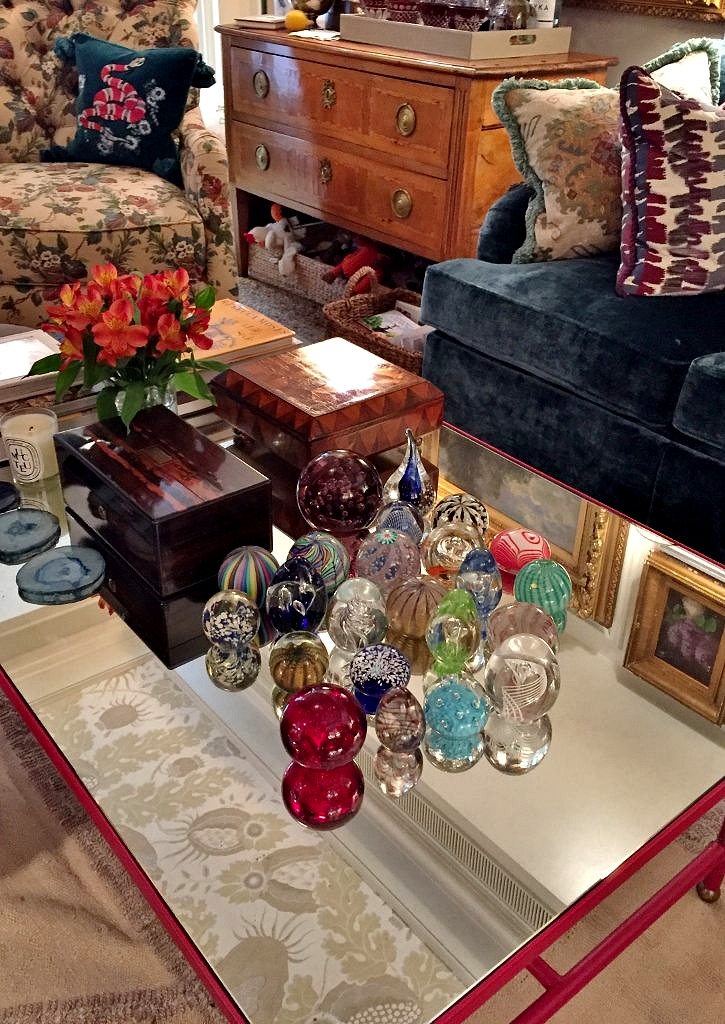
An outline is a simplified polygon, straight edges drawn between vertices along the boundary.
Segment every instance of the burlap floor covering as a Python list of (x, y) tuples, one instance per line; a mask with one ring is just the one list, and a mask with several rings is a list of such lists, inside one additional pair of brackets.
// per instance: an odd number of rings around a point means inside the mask
[[(220, 1024), (223, 1018), (95, 828), (5, 698), (0, 693), (0, 1023), (15, 1024)], [(615, 1021), (624, 1024), (721, 1024), (725, 1019), (725, 998), (722, 975), (725, 929), (725, 905), (706, 906), (691, 892), (595, 982), (552, 1019), (559, 1024)], [(606, 928), (619, 921), (628, 907), (654, 890), (713, 834), (717, 814), (711, 814), (695, 835), (674, 844), (642, 874), (557, 944), (549, 960), (561, 971), (599, 939)], [(470, 1024), (503, 1024), (540, 992), (534, 980), (526, 978), (514, 981), (470, 1019)]]

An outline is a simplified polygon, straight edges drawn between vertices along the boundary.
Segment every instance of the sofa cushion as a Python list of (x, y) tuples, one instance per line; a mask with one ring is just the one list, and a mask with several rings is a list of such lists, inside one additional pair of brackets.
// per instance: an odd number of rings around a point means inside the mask
[(694, 296), (687, 301), (667, 296), (656, 300), (616, 296), (614, 289), (617, 261), (613, 256), (541, 263), (508, 265), (490, 264), (471, 259), (451, 260), (427, 269), (422, 305), (422, 319), (470, 348), (535, 375), (629, 417), (658, 428), (670, 426), (682, 384), (693, 358), (722, 348), (722, 298), (717, 295)]
[(617, 290), (624, 295), (683, 295), (725, 288), (725, 111), (710, 104), (687, 100), (657, 83), (642, 68), (632, 67), (623, 74), (621, 88), (623, 160), (622, 178), (623, 214), (621, 249), (621, 264), (617, 277)]
[(41, 153), (41, 159), (54, 162), (77, 161), (96, 162), (145, 168), (181, 186), (181, 174), (177, 149), (172, 133), (178, 128), (185, 108), (190, 87), (208, 86), (214, 84), (214, 73), (203, 61), (200, 54), (190, 47), (173, 47), (133, 49), (80, 33), (75, 33), (70, 37), (56, 40), (55, 53), (76, 68), (79, 76), (79, 93), (76, 106), (78, 117), (76, 133), (66, 146), (55, 145)]
[(510, 187), (506, 193), (493, 203), (486, 213), (479, 235), (477, 250), (477, 259), (493, 263), (511, 263), (514, 253), (524, 242), (526, 233), (525, 222), (526, 212), (530, 201), (533, 196), (533, 190), (526, 183), (519, 183)]
[(177, 266), (186, 268), (193, 280), (202, 280), (205, 257), (204, 229), (199, 212), (177, 187), (147, 171), (96, 164), (0, 164), (0, 266), (4, 285), (11, 282), (29, 287), (59, 285), (65, 281), (85, 277), (89, 265), (112, 262), (125, 271), (154, 272), (173, 258)]
[(682, 433), (714, 447), (725, 455), (725, 352), (717, 352), (701, 356), (693, 360), (688, 370), (679, 398), (673, 419), (674, 426)]

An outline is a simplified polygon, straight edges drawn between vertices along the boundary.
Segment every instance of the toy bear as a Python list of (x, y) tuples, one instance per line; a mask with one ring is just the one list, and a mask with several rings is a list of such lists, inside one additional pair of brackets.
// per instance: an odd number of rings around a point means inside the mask
[(294, 269), (295, 257), (302, 247), (302, 238), (304, 234), (304, 226), (293, 226), (284, 214), (281, 205), (274, 203), (271, 208), (272, 221), (265, 225), (253, 228), (244, 234), (245, 240), (250, 244), (256, 244), (264, 246), (268, 250), (282, 250), (282, 255), (278, 263), (279, 273), (284, 276), (290, 275)]
[[(354, 248), (352, 252), (344, 257), (340, 263), (333, 267), (323, 275), (323, 281), (330, 283), (343, 276), (347, 281), (359, 268), (367, 266), (373, 270), (378, 281), (382, 280), (383, 267), (387, 264), (387, 259), (375, 243), (357, 235), (354, 240)], [(352, 290), (352, 294), (357, 294), (369, 291), (371, 287), (370, 277), (367, 275), (356, 283)]]

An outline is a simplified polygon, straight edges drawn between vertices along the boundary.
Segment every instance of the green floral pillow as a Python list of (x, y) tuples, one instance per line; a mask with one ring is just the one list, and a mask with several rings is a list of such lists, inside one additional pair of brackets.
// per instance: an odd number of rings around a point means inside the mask
[[(494, 110), (509, 134), (514, 161), (524, 181), (535, 191), (527, 209), (525, 242), (513, 255), (514, 263), (573, 258), (619, 250), (622, 220), (620, 103), (619, 90), (606, 88), (588, 79), (568, 79), (555, 82), (509, 78), (495, 90), (492, 99)], [(719, 43), (714, 39), (691, 39), (643, 65), (655, 80), (685, 96), (704, 101), (718, 97), (720, 70)]]
[(152, 171), (176, 184), (182, 184), (177, 147), (172, 135), (181, 122), (190, 88), (208, 86), (214, 84), (214, 73), (197, 51), (189, 47), (177, 47), (136, 50), (80, 33), (68, 37), (57, 39), (55, 53), (68, 63), (75, 64), (79, 78), (79, 92), (76, 109), (78, 126), (76, 134), (67, 147), (54, 146), (40, 154), (45, 162), (86, 162), (138, 167)]

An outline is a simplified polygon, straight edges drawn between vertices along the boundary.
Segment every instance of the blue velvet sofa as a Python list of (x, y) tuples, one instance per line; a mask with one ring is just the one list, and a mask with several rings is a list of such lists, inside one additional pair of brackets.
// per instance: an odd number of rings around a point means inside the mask
[(681, 297), (620, 297), (614, 294), (618, 257), (600, 256), (539, 263), (510, 264), (511, 255), (524, 239), (524, 214), (531, 192), (519, 184), (490, 208), (480, 235), (478, 259), (455, 259), (428, 268), (423, 289), (422, 319), (436, 329), (428, 336), (422, 374), (444, 391), (447, 421), (614, 509), (721, 562), (725, 562), (725, 292)]

